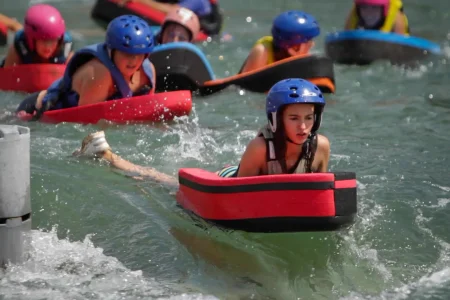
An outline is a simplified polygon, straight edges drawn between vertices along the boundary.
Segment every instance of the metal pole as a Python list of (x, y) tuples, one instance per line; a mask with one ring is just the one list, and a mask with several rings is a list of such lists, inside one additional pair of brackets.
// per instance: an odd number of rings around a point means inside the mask
[(30, 190), (30, 130), (26, 127), (0, 124), (0, 266), (4, 266), (8, 263), (19, 263), (23, 261), (28, 247), (29, 237), (29, 233), (31, 230), (31, 213)]

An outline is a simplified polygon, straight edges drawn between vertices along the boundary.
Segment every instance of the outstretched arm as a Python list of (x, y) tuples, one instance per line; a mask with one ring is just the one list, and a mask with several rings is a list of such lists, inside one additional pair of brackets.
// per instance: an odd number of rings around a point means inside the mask
[(263, 67), (267, 65), (268, 55), (267, 51), (263, 45), (256, 45), (256, 46), (252, 48), (240, 72), (240, 73), (244, 73), (252, 71)]
[(21, 23), (20, 23), (16, 20), (8, 17), (2, 14), (0, 14), (0, 22), (6, 25), (8, 29), (13, 31), (15, 32), (22, 29), (23, 27)]
[(98, 155), (103, 159), (107, 161), (114, 167), (120, 170), (134, 174), (133, 177), (145, 177), (161, 183), (173, 186), (178, 186), (178, 181), (173, 177), (163, 173), (159, 172), (153, 168), (149, 167), (145, 167), (134, 164), (122, 158), (114, 153), (110, 150), (107, 150), (102, 153)]
[(129, 175), (136, 179), (148, 178), (161, 183), (173, 186), (177, 186), (178, 184), (177, 180), (173, 177), (157, 171), (153, 168), (136, 165), (124, 159), (112, 152), (111, 148), (106, 140), (104, 131), (98, 131), (100, 132), (91, 133), (83, 139), (81, 148), (72, 154), (74, 156), (86, 156), (91, 157), (93, 156), (108, 161), (113, 167), (131, 174)]

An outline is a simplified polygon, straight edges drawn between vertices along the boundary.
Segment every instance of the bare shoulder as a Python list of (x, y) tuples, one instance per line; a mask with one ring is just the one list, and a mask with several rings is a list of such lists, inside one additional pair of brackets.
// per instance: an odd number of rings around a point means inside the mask
[(256, 162), (261, 161), (265, 161), (266, 157), (266, 146), (264, 138), (260, 136), (257, 136), (249, 142), (243, 155), (243, 159), (246, 161), (255, 163)]
[(79, 71), (88, 74), (92, 75), (103, 76), (107, 74), (109, 74), (109, 72), (108, 68), (97, 59), (93, 59), (88, 62), (82, 66), (80, 67)]
[(263, 44), (259, 44), (255, 46), (252, 51), (255, 56), (256, 56), (263, 61), (266, 62), (268, 57), (269, 53), (270, 50)]
[(103, 65), (100, 61), (96, 59), (92, 59), (80, 67), (74, 74), (73, 78), (74, 84), (76, 81), (89, 82), (104, 82), (108, 80), (112, 80), (110, 73), (106, 66)]
[(264, 139), (262, 136), (258, 136), (251, 140), (247, 147), (247, 149), (252, 151), (253, 153), (264, 154), (265, 156), (266, 150), (266, 144)]
[(315, 169), (317, 173), (318, 172), (327, 172), (328, 168), (328, 164), (330, 157), (330, 143), (327, 137), (318, 134), (317, 137), (317, 149), (313, 164), (313, 169)]
[(238, 177), (256, 176), (261, 173), (264, 169), (266, 158), (266, 151), (265, 142), (262, 137), (256, 137), (250, 141), (240, 161)]
[(317, 152), (321, 157), (328, 158), (330, 155), (330, 143), (327, 137), (319, 134), (317, 136), (318, 143), (317, 141)]
[(323, 135), (319, 134), (317, 135), (318, 141), (318, 148), (322, 149), (323, 150), (328, 150), (329, 152), (330, 147), (330, 143), (328, 138)]
[(266, 50), (266, 48), (263, 43), (255, 45), (252, 49), (252, 52), (260, 54), (263, 54)]

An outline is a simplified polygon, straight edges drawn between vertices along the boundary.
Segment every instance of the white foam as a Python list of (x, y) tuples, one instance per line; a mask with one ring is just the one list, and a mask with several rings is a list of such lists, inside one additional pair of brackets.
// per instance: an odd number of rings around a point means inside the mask
[[(450, 282), (450, 268), (445, 268), (425, 276), (421, 277), (418, 281), (402, 285), (391, 290), (382, 292), (379, 296), (369, 296), (359, 294), (354, 292), (347, 296), (340, 298), (342, 300), (358, 300), (362, 299), (379, 300), (399, 300), (411, 298), (410, 297), (411, 294), (418, 295), (422, 294), (426, 294), (429, 290), (433, 290), (442, 286)], [(421, 299), (424, 297), (418, 297), (414, 299)]]
[(165, 299), (216, 299), (213, 297), (194, 293), (190, 294), (175, 292), (175, 287), (159, 282), (152, 278), (145, 277), (141, 270), (129, 270), (115, 258), (104, 254), (102, 248), (95, 247), (88, 235), (83, 241), (73, 242), (58, 239), (55, 228), (50, 232), (32, 231), (32, 246), (29, 259), (21, 265), (9, 266), (6, 271), (0, 272), (1, 282), (1, 295), (7, 298), (34, 299), (84, 299), (88, 298), (109, 299), (146, 299), (150, 298)]

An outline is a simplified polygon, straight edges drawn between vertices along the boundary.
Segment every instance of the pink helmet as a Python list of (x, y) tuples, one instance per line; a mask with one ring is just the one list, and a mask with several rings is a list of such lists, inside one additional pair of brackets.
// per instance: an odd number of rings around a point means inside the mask
[(27, 42), (32, 51), (35, 45), (35, 41), (39, 39), (58, 39), (62, 38), (65, 32), (65, 22), (60, 13), (57, 9), (52, 6), (45, 4), (38, 4), (32, 6), (27, 10), (25, 18), (24, 27), (24, 31)]
[(384, 11), (384, 16), (387, 16), (390, 3), (390, 0), (355, 0), (355, 5), (367, 5), (382, 6)]
[(194, 40), (200, 31), (200, 25), (198, 17), (195, 13), (188, 9), (183, 7), (179, 7), (169, 12), (166, 16), (164, 20), (163, 26), (169, 23), (174, 23), (179, 24), (183, 26), (190, 32), (191, 36), (191, 41)]

